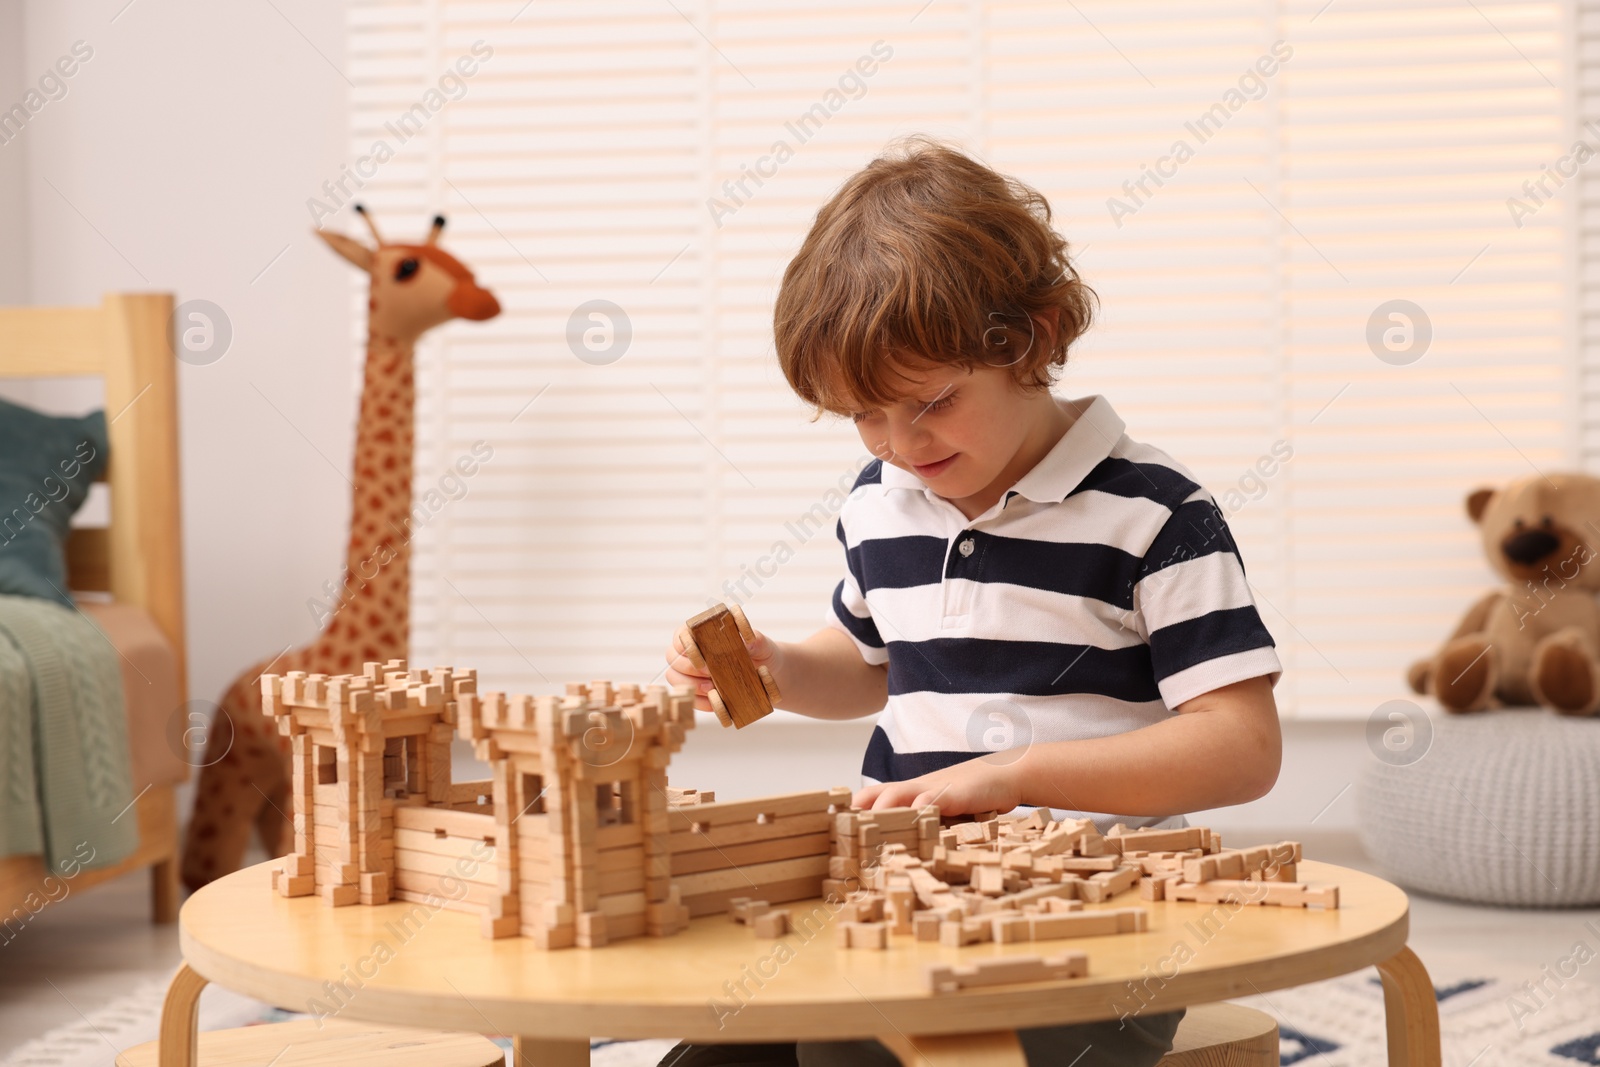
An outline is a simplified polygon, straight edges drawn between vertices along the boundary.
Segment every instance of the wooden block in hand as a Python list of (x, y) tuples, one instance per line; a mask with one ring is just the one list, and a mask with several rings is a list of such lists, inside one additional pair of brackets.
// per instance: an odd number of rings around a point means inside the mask
[(722, 725), (741, 728), (771, 713), (778, 692), (769, 675), (758, 672), (749, 654), (736, 617), (726, 605), (717, 605), (688, 620), (687, 625), (695, 647), (705, 664), (713, 684), (709, 697), (713, 709)]

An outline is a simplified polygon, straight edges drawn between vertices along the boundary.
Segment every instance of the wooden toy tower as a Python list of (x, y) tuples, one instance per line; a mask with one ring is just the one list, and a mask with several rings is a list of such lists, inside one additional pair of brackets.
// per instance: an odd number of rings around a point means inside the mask
[(544, 948), (595, 947), (626, 937), (671, 934), (687, 925), (689, 915), (672, 880), (666, 767), (695, 721), (691, 691), (598, 682), (567, 684), (565, 696), (464, 695), (460, 704), (459, 733), (474, 742), (477, 757), (492, 765), (494, 806), (502, 829), (495, 839), (500, 893), (484, 926), (491, 937), (523, 933)]
[(295, 847), (273, 879), (275, 887), (287, 897), (319, 893), (332, 905), (387, 903), (395, 889), (394, 812), (397, 806), (440, 804), (466, 799), (451, 795), (450, 744), (454, 730), (456, 698), (475, 689), (475, 673), (438, 669), (409, 675), (402, 660), (367, 664), (364, 675), (327, 676), (297, 672), (262, 677), (263, 710), (291, 740)]

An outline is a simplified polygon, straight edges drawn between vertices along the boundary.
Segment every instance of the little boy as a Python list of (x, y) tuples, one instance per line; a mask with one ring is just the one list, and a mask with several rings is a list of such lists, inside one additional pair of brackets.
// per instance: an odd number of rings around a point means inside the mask
[[(784, 276), (774, 315), (777, 356), (796, 394), (820, 410), (850, 416), (873, 455), (841, 509), (837, 529), (848, 563), (822, 630), (794, 644), (756, 633), (751, 656), (772, 671), (788, 711), (835, 720), (882, 712), (866, 750), (858, 808), (935, 805), (946, 815), (1047, 806), (1060, 818), (1092, 817), (1099, 826), (1185, 825), (1181, 813), (1246, 802), (1269, 791), (1278, 775), (1282, 744), (1273, 694), (1281, 667), (1246, 582), (1242, 561), (1215, 501), (1188, 469), (1158, 448), (1132, 441), (1105, 397), (1057, 398), (1049, 388), (1071, 345), (1090, 325), (1095, 295), (1077, 276), (1042, 195), (937, 142), (916, 137), (853, 175), (824, 207)], [(1150, 1065), (1167, 1052), (1182, 1011), (1018, 1032), (1029, 1064)], [(867, 1041), (677, 1046), (661, 1067), (713, 1064), (896, 1064), (881, 1042)], [(702, 709), (710, 680), (684, 657), (681, 629), (668, 652), (670, 683), (694, 685)]]

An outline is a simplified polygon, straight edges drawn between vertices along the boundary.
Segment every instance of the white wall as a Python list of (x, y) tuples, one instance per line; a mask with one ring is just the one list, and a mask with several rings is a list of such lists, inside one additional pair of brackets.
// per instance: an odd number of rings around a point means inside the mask
[[(343, 62), (344, 6), (308, 0), (239, 5), (177, 0), (124, 4), (126, 0), (0, 0), (0, 100), (10, 103), (80, 39), (94, 50), (60, 98), (45, 105), (14, 143), (0, 148), (0, 244), (27, 219), (32, 225), (20, 258), (0, 250), (0, 299), (38, 304), (94, 304), (106, 290), (172, 290), (180, 301), (202, 297), (221, 306), (233, 323), (233, 345), (221, 360), (205, 366), (179, 365), (191, 694), (212, 699), (237, 672), (316, 631), (304, 601), (340, 566), (348, 505), (347, 470), (354, 415), (349, 267), (313, 238), (305, 201), (345, 160), (348, 85), (333, 67)], [(99, 397), (79, 384), (46, 390), (41, 402), (57, 409), (88, 409)], [(21, 189), (9, 169), (24, 157)]]

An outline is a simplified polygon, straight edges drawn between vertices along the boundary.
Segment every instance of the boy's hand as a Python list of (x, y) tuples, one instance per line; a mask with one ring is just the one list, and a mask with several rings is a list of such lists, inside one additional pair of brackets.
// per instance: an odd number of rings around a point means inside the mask
[[(695, 709), (711, 712), (709, 699), (706, 695), (713, 685), (705, 663), (694, 646), (687, 624), (680, 626), (674, 635), (665, 656), (668, 665), (666, 675), (669, 685), (693, 685), (695, 690)], [(744, 642), (755, 667), (767, 666), (779, 688), (783, 690), (779, 665), (782, 659), (780, 645), (752, 627), (753, 640)]]
[(959, 815), (995, 811), (1002, 813), (1012, 811), (1020, 802), (1020, 793), (1015, 774), (1015, 754), (1011, 753), (1005, 762), (994, 762), (993, 753), (909, 780), (871, 785), (855, 792), (851, 801), (855, 808), (878, 809), (894, 807), (921, 807), (936, 803), (942, 815)]

